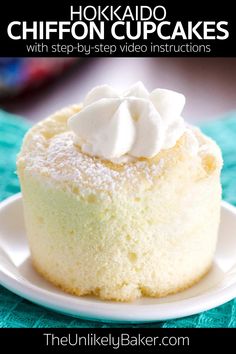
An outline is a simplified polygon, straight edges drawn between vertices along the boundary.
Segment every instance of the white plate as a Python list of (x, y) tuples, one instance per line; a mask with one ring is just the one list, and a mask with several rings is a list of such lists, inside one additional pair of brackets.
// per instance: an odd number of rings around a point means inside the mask
[(183, 292), (159, 299), (144, 298), (132, 303), (118, 303), (100, 300), (94, 297), (77, 297), (63, 292), (46, 281), (34, 271), (31, 265), (29, 251), (25, 235), (21, 195), (18, 194), (0, 203), (0, 283), (11, 291), (33, 302), (62, 313), (78, 317), (96, 320), (123, 322), (147, 322), (171, 319), (195, 314), (213, 308), (230, 300), (236, 296), (236, 209), (223, 201), (222, 206), (222, 213), (218, 244), (212, 269), (198, 284)]

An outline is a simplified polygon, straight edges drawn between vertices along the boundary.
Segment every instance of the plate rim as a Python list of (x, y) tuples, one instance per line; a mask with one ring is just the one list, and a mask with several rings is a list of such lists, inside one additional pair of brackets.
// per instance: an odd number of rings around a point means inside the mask
[[(167, 303), (157, 304), (146, 304), (124, 303), (114, 302), (108, 303), (101, 300), (93, 301), (85, 297), (74, 297), (67, 293), (57, 294), (37, 286), (29, 282), (29, 280), (11, 273), (7, 274), (0, 264), (0, 284), (12, 292), (36, 304), (61, 313), (74, 317), (88, 320), (118, 323), (148, 323), (175, 319), (190, 316), (214, 308), (231, 300), (236, 296), (236, 282), (225, 288), (214, 291), (209, 290), (208, 294), (201, 294), (188, 298)], [(21, 193), (17, 193), (0, 202), (0, 213), (6, 207), (22, 199)], [(227, 202), (222, 201), (222, 208), (225, 209), (236, 216), (236, 208)], [(127, 311), (132, 305), (132, 311)], [(65, 300), (70, 296), (70, 301)]]

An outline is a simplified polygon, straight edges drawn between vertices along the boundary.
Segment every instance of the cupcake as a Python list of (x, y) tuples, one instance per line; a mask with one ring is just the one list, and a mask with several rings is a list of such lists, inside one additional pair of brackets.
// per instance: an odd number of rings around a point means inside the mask
[(25, 221), (32, 262), (36, 270), (45, 278), (65, 291), (77, 295), (95, 295), (103, 299), (122, 301), (132, 301), (143, 296), (159, 297), (178, 292), (191, 286), (207, 273), (211, 266), (216, 245), (220, 214), (221, 191), (220, 176), (222, 161), (220, 150), (214, 141), (202, 134), (200, 130), (187, 124), (180, 115), (186, 100), (182, 94), (164, 89), (155, 89), (150, 94), (140, 81), (122, 93), (107, 85), (97, 86), (87, 94), (83, 103), (62, 109), (34, 126), (26, 135), (17, 160), (17, 168), (22, 191)]

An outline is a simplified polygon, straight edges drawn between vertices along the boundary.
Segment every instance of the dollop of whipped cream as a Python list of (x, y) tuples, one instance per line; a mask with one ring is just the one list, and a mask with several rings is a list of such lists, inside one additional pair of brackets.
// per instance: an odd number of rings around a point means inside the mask
[(181, 114), (185, 101), (185, 96), (172, 90), (162, 89), (155, 89), (150, 94), (141, 82), (138, 82), (122, 93), (117, 91), (108, 85), (97, 86), (90, 91), (85, 98), (82, 109), (68, 120), (68, 126), (75, 134), (75, 144), (79, 145), (84, 153), (114, 162), (121, 163), (137, 158), (152, 158), (163, 149), (168, 149), (173, 147), (186, 130), (186, 126)]

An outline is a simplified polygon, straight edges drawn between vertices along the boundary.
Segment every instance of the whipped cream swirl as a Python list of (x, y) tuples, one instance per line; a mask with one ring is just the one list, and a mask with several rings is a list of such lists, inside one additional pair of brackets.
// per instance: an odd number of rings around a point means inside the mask
[(84, 153), (104, 159), (119, 163), (142, 157), (143, 158), (152, 158), (163, 149), (168, 149), (173, 147), (186, 130), (185, 122), (181, 116), (181, 113), (185, 103), (185, 99), (184, 95), (170, 90), (162, 89), (156, 89), (149, 93), (142, 83), (138, 82), (125, 91), (120, 93), (108, 85), (97, 86), (90, 91), (85, 98), (83, 106), (80, 112), (71, 117), (68, 122), (68, 126), (75, 134), (75, 143), (79, 145)]

